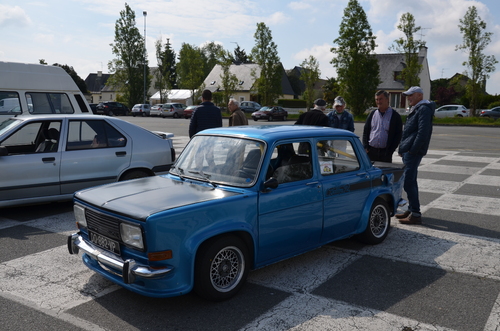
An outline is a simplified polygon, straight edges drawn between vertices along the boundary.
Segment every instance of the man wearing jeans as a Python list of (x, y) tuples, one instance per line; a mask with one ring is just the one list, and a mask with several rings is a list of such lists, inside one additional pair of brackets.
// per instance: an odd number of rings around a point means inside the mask
[(399, 146), (399, 155), (402, 156), (405, 167), (404, 190), (406, 191), (409, 203), (408, 210), (403, 213), (394, 215), (403, 224), (422, 224), (417, 179), (418, 167), (422, 159), (426, 154), (429, 146), (432, 133), (432, 123), (435, 107), (435, 103), (423, 99), (423, 91), (419, 86), (414, 86), (403, 93), (407, 98), (411, 107), (403, 130), (401, 142)]

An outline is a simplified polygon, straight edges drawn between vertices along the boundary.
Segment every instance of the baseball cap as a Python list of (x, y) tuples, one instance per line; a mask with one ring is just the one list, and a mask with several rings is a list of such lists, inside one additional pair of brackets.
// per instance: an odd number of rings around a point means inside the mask
[(333, 104), (334, 108), (336, 106), (344, 106), (345, 104), (345, 100), (341, 97), (339, 96), (335, 98), (334, 105)]
[(418, 86), (411, 86), (407, 91), (403, 92), (403, 95), (411, 95), (415, 93), (419, 93), (423, 94), (424, 93), (422, 89)]
[(320, 106), (326, 106), (326, 101), (320, 98), (318, 100), (317, 98), (314, 102), (315, 105)]

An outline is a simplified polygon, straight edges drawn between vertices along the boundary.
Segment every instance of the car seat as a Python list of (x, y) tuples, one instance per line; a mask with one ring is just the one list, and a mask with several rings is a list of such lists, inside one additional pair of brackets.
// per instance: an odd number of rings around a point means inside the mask
[(44, 129), (42, 132), (43, 135), (45, 140), (41, 142), (38, 146), (36, 150), (37, 153), (44, 152), (53, 152), (57, 151), (58, 144), (59, 138), (59, 132), (58, 130), (54, 128), (49, 128), (51, 129)]

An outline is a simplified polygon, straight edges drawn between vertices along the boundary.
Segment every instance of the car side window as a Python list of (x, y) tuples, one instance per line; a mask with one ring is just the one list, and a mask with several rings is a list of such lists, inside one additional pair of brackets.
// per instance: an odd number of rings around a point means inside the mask
[(122, 147), (126, 145), (126, 138), (119, 132), (105, 121), (95, 120), (74, 120), (69, 123), (68, 137), (66, 149), (68, 151), (75, 150), (90, 149), (103, 148)]
[(358, 158), (350, 141), (341, 139), (333, 139), (329, 140), (319, 141), (316, 146), (321, 175), (326, 176), (360, 170), (360, 163)]
[(50, 152), (57, 152), (59, 141), (59, 135), (61, 124), (59, 121), (39, 121), (28, 123), (0, 143), (0, 145), (6, 147), (10, 155), (15, 154), (28, 154), (41, 152), (45, 153)]
[(287, 143), (281, 144), (275, 147), (269, 167), (268, 174), (272, 172), (272, 177), (276, 178), (279, 184), (304, 180), (312, 178), (313, 174), (310, 142), (296, 142), (294, 143)]

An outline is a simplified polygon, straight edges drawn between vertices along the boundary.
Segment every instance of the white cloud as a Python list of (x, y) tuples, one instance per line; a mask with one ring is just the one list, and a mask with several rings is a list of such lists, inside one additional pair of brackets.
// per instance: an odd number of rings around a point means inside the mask
[(318, 60), (322, 78), (329, 78), (337, 76), (336, 71), (332, 64), (330, 62), (333, 58), (333, 54), (331, 51), (332, 45), (325, 43), (321, 45), (316, 45), (309, 49), (304, 49), (300, 51), (293, 55), (294, 60), (296, 61), (298, 66), (306, 59), (311, 55), (315, 57)]
[(285, 14), (282, 12), (275, 12), (267, 18), (266, 22), (265, 20), (266, 26), (267, 24), (272, 25), (279, 25), (284, 23), (290, 20), (290, 17), (289, 17)]
[(298, 11), (300, 11), (312, 8), (312, 7), (310, 4), (303, 1), (298, 2), (296, 1), (288, 4), (288, 7), (293, 10)]
[(17, 6), (8, 6), (0, 4), (0, 28), (7, 27), (24, 27), (28, 26), (32, 23), (29, 17), (21, 7)]

